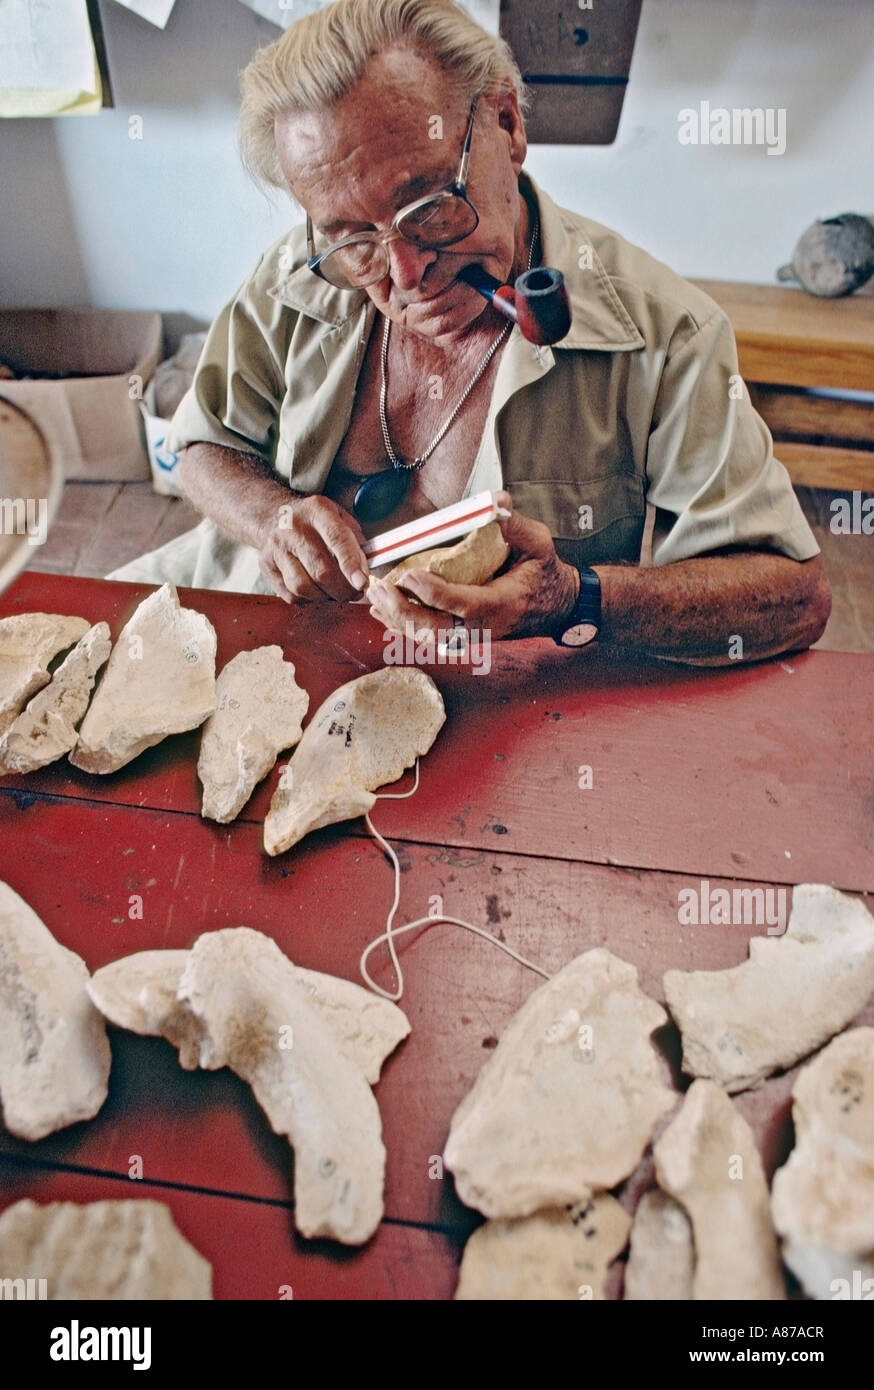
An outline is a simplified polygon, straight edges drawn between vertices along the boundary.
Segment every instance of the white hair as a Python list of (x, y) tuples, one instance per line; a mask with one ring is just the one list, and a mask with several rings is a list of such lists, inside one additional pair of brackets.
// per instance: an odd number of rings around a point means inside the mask
[(240, 146), (244, 164), (257, 181), (286, 188), (275, 145), (275, 121), (284, 115), (323, 109), (337, 103), (354, 89), (372, 58), (395, 44), (404, 44), (432, 59), (443, 70), (461, 100), (469, 104), (477, 94), (509, 87), (515, 91), (523, 111), (527, 104), (520, 71), (506, 43), (477, 24), (454, 0), (339, 0), (297, 21), (276, 41), (258, 51), (241, 75)]

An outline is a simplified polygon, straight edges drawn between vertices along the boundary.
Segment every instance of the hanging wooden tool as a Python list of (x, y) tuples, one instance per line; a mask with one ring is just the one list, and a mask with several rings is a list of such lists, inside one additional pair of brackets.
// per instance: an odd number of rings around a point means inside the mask
[(501, 0), (500, 31), (511, 47), (533, 101), (527, 125), (529, 140), (533, 143), (610, 144), (616, 138), (643, 0)]

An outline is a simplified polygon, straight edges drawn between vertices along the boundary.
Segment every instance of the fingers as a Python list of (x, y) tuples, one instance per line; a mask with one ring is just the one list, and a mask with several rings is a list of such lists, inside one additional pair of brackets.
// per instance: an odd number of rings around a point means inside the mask
[(452, 584), (441, 578), (425, 571), (412, 570), (405, 573), (402, 580), (403, 589), (425, 606), (462, 618), (466, 624), (475, 622), (480, 625), (487, 625), (490, 619), (497, 616), (506, 604), (515, 594), (516, 585), (510, 573), (485, 585), (466, 585)]
[(274, 563), (279, 572), (284, 587), (295, 598), (310, 601), (325, 601), (328, 596), (312, 579), (297, 557), (282, 549), (275, 549), (273, 556)]
[[(530, 557), (542, 560), (547, 558), (555, 551), (552, 537), (547, 526), (516, 511), (512, 511), (510, 517), (498, 519), (504, 538), (510, 546), (515, 557)], [(509, 496), (502, 492), (499, 497)]]
[[(359, 525), (353, 517), (337, 507), (332, 511), (324, 507), (313, 517), (313, 523), (328, 553), (339, 568), (349, 587), (356, 595), (365, 587), (369, 569), (368, 562), (361, 548), (365, 539)], [(342, 597), (350, 597), (345, 592)]]
[(285, 561), (294, 562), (303, 570), (311, 588), (315, 586), (316, 591), (313, 597), (345, 601), (359, 592), (349, 584), (340, 570), (333, 555), (326, 546), (319, 532), (311, 530), (301, 530), (292, 539), (287, 532), (275, 537), (274, 552), (281, 570)]
[(266, 555), (262, 552), (259, 558), (259, 566), (262, 574), (275, 594), (288, 604), (292, 601), (293, 595), (287, 588), (278, 569), (271, 556)]
[(403, 634), (409, 629), (415, 633), (451, 627), (451, 619), (447, 614), (425, 608), (422, 604), (414, 602), (395, 585), (386, 581), (371, 580), (367, 593), (372, 615), (385, 629)]
[(284, 590), (293, 597), (310, 599), (344, 601), (357, 596), (366, 585), (368, 565), (362, 550), (364, 536), (356, 520), (330, 499), (316, 496), (298, 499), (280, 509), (262, 549), (265, 571), (274, 587), (279, 582)]

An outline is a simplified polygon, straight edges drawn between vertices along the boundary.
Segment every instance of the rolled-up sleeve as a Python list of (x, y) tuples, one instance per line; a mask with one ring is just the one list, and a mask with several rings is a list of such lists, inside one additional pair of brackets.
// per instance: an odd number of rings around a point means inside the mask
[(283, 344), (286, 336), (279, 321), (280, 315), (289, 316), (289, 310), (254, 292), (265, 257), (260, 258), (253, 274), (211, 324), (191, 387), (179, 404), (168, 433), (167, 446), (176, 452), (195, 442), (209, 442), (253, 454), (271, 464), (275, 464), (280, 406), (285, 392)]
[(774, 457), (771, 433), (753, 407), (740, 375), (733, 329), (723, 310), (717, 310), (668, 356), (662, 371), (647, 449), (647, 501), (655, 507), (651, 562), (659, 566), (732, 546), (772, 550), (803, 562), (820, 552), (805, 518), (785, 467)]

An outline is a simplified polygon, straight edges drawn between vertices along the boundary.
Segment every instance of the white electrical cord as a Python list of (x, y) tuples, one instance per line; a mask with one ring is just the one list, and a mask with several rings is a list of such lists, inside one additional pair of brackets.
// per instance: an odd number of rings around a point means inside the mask
[[(540, 967), (528, 960), (489, 932), (462, 919), (442, 914), (424, 917), (395, 928), (392, 923), (399, 906), (401, 871), (398, 857), (391, 846), (375, 828), (369, 814), (364, 817), (368, 830), (390, 858), (394, 873), (394, 893), (392, 905), (387, 918), (385, 932), (371, 942), (361, 954), (359, 969), (367, 985), (376, 993), (392, 1002), (398, 1003), (403, 996), (404, 984), (403, 974), (394, 943), (395, 937), (412, 930), (439, 923), (459, 926), (489, 941), (522, 965), (548, 980), (551, 976)], [(366, 963), (372, 951), (385, 941), (397, 979), (397, 989), (392, 993), (378, 985), (368, 973)], [(414, 784), (410, 792), (380, 794), (376, 799), (406, 799), (415, 794), (419, 785), (419, 763), (416, 759)]]

